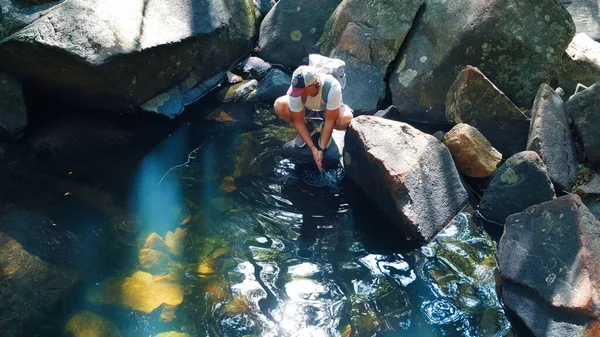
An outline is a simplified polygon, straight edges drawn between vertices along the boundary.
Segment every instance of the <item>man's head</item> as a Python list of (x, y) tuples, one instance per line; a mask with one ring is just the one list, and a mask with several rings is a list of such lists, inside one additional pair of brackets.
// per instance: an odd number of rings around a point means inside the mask
[(313, 67), (307, 66), (299, 66), (294, 72), (292, 76), (291, 86), (287, 93), (289, 96), (296, 97), (314, 95), (318, 92), (318, 83), (319, 85), (318, 76), (316, 71)]

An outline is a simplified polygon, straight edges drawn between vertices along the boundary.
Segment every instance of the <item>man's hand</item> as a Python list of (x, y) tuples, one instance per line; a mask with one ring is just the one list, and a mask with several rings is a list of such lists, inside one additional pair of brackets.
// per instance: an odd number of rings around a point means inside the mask
[(322, 166), (323, 152), (317, 149), (317, 147), (313, 145), (312, 147), (311, 145), (311, 151), (316, 164), (319, 171), (322, 172), (323, 168)]

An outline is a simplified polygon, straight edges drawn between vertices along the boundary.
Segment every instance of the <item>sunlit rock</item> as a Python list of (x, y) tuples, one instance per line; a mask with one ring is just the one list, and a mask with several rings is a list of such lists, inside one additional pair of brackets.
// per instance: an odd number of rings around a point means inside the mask
[(467, 202), (467, 193), (462, 185), (454, 163), (448, 149), (434, 137), (418, 130), (407, 124), (371, 116), (364, 115), (353, 119), (346, 133), (344, 152), (345, 167), (347, 176), (356, 182), (379, 206), (391, 220), (408, 234), (421, 242), (428, 242), (442, 229), (446, 226)]
[(461, 123), (451, 129), (443, 138), (443, 142), (448, 148), (456, 164), (457, 169), (466, 176), (482, 178), (487, 177), (495, 172), (497, 164), (501, 161), (502, 156), (477, 129), (467, 124)]
[(187, 333), (185, 333), (172, 331), (170, 332), (165, 332), (157, 334), (155, 337), (189, 337), (191, 336)]
[(555, 191), (548, 175), (547, 168), (537, 153), (530, 151), (525, 151), (516, 154), (508, 159), (497, 171), (482, 197), (479, 206), (480, 213), (487, 219), (503, 225), (509, 215), (523, 211), (529, 207), (555, 198)]
[(465, 123), (474, 127), (506, 158), (526, 148), (530, 122), (521, 110), (516, 106), (478, 69), (468, 65), (459, 74), (447, 93), (445, 104), (447, 119), (455, 123)]
[(28, 122), (28, 116), (20, 80), (16, 77), (7, 73), (0, 71), (0, 140), (11, 140), (20, 138)]
[(586, 158), (594, 165), (600, 165), (600, 129), (596, 126), (600, 125), (600, 81), (586, 89), (570, 97), (567, 103), (567, 111), (574, 124), (583, 144)]
[(280, 64), (286, 67), (296, 67), (302, 64), (302, 58), (313, 52), (317, 52), (315, 46), (323, 32), (325, 24), (341, 0), (289, 0), (277, 2), (265, 17), (260, 27), (258, 46), (258, 55), (263, 59), (273, 64)]
[[(559, 1), (490, 0), (486, 1), (456, 0), (452, 1), (427, 1), (420, 18), (415, 22), (399, 56), (397, 65), (390, 77), (389, 84), (393, 102), (408, 120), (445, 122), (445, 103), (447, 92), (458, 74), (467, 64), (478, 68), (519, 107), (530, 108), (540, 83), (556, 78), (561, 55), (575, 34), (575, 28), (572, 18)], [(506, 158), (512, 154), (504, 152), (479, 126), (474, 124)]]
[(254, 80), (246, 80), (226, 87), (220, 90), (217, 96), (220, 101), (224, 103), (241, 100), (247, 96), (251, 91), (255, 90), (258, 85), (258, 81), (253, 79)]
[(254, 78), (261, 79), (267, 75), (272, 69), (272, 65), (259, 57), (254, 56), (250, 56), (241, 62), (240, 66), (242, 71), (246, 77), (250, 77)]
[(527, 144), (527, 150), (536, 152), (547, 166), (548, 170), (548, 174), (557, 191), (565, 191), (570, 192), (577, 180), (578, 166), (578, 159), (567, 113), (563, 100), (548, 84), (542, 84), (539, 89), (532, 110), (532, 117), (529, 136)]
[(253, 0), (190, 0), (154, 1), (134, 0), (123, 2), (116, 0), (76, 0), (64, 1), (0, 43), (0, 67), (28, 78), (52, 90), (56, 97), (67, 100), (71, 103), (102, 109), (132, 112), (143, 103), (161, 93), (169, 90), (183, 81), (192, 71), (200, 82), (225, 70), (238, 59), (252, 51), (256, 32)]
[(65, 330), (74, 337), (122, 337), (116, 325), (110, 321), (89, 311), (83, 311), (78, 313), (69, 320), (66, 326)]
[[(580, 83), (586, 86), (590, 86), (597, 82), (600, 78), (600, 42), (592, 40), (586, 33), (579, 33), (573, 39), (563, 54), (560, 70), (561, 71), (558, 84), (566, 91), (567, 97), (574, 94), (577, 84)], [(600, 33), (597, 37), (600, 38)]]
[(175, 306), (167, 305), (163, 305), (160, 315), (160, 321), (165, 323), (169, 323), (173, 321), (176, 317), (175, 311), (177, 307)]
[[(23, 325), (28, 321), (37, 320), (50, 309), (73, 288), (79, 278), (78, 274), (73, 270), (67, 270), (49, 263), (30, 253), (18, 242), (3, 232), (0, 232), (0, 313), (0, 327), (1, 335), (9, 337), (16, 336), (22, 336)], [(25, 218), (22, 215), (18, 218), (22, 222)], [(27, 222), (27, 225), (36, 225)]]
[(591, 331), (599, 332), (600, 323), (600, 246), (598, 236), (600, 229), (600, 223), (576, 195), (566, 195), (557, 199), (533, 206), (520, 213), (514, 214), (507, 218), (504, 233), (498, 245), (498, 266), (503, 279), (511, 282), (502, 282), (503, 297), (508, 308), (516, 312), (537, 336), (592, 336)]
[(597, 0), (562, 0), (566, 8), (572, 17), (575, 24), (577, 33), (585, 33), (595, 40), (600, 42), (600, 23), (598, 19), (598, 11), (599, 9)]
[(174, 306), (180, 305), (183, 300), (183, 287), (177, 284), (166, 282), (155, 281), (152, 274), (144, 272), (138, 271), (130, 277), (124, 278), (112, 278), (105, 281), (89, 291), (87, 295), (88, 300), (95, 303), (108, 304), (120, 304), (141, 312), (150, 313), (163, 304)]
[(348, 80), (344, 91), (344, 102), (357, 111), (376, 111), (379, 101), (383, 100), (386, 88), (385, 77), (389, 66), (394, 60), (412, 25), (418, 10), (423, 4), (423, 0), (404, 1), (356, 0), (348, 0), (342, 2), (334, 12), (326, 24), (324, 32), (319, 41), (320, 53), (324, 55), (342, 59), (346, 64), (345, 70)]

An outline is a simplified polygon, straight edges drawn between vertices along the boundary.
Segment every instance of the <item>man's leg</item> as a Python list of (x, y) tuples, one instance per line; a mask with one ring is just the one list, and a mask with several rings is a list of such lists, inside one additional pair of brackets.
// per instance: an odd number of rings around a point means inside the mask
[(344, 105), (343, 105), (338, 115), (335, 126), (333, 127), (337, 130), (346, 130), (349, 125), (353, 117), (353, 114), (351, 109)]
[(291, 112), (289, 108), (289, 100), (287, 94), (286, 96), (282, 96), (276, 99), (274, 103), (274, 110), (277, 115), (282, 119), (292, 125), (292, 121)]

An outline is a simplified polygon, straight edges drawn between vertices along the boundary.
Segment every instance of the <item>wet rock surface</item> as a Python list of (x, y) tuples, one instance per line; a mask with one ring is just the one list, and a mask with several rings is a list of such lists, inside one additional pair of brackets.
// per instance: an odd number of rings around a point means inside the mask
[(345, 137), (344, 162), (348, 177), (356, 182), (369, 196), (375, 200), (394, 223), (419, 241), (430, 241), (467, 202), (467, 194), (461, 183), (452, 158), (446, 147), (433, 137), (423, 133), (407, 124), (370, 116), (359, 116), (352, 121)]

